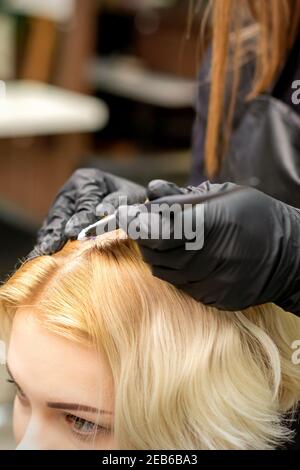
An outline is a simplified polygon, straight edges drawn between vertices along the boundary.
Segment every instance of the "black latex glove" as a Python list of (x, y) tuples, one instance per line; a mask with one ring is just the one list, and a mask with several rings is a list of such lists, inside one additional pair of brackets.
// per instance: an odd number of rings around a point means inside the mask
[[(300, 214), (298, 210), (276, 200), (254, 189), (249, 189), (204, 203), (204, 246), (201, 250), (189, 251), (185, 249), (186, 239), (176, 240), (137, 240), (145, 260), (152, 266), (154, 275), (179, 287), (196, 299), (204, 303), (228, 310), (240, 310), (253, 305), (273, 302), (289, 311), (300, 314)], [(155, 203), (155, 198), (182, 193), (197, 192), (205, 195), (226, 191), (236, 186), (230, 183), (214, 185), (207, 182), (196, 188), (180, 188), (173, 184), (159, 180), (150, 183), (148, 189), (148, 198)], [(123, 206), (118, 211), (118, 220), (121, 227), (125, 216), (129, 216), (129, 222), (139, 223), (140, 215), (132, 215), (132, 208)]]
[(110, 207), (117, 208), (120, 200), (127, 198), (128, 204), (141, 203), (145, 201), (146, 195), (146, 189), (139, 185), (124, 179), (102, 171), (98, 169), (87, 169), (80, 169), (75, 172), (61, 189), (54, 202), (47, 217), (38, 233), (37, 239), (37, 243), (34, 249), (28, 256), (29, 259), (39, 255), (52, 254), (62, 248), (68, 239), (75, 239), (82, 229), (95, 222), (112, 211)]

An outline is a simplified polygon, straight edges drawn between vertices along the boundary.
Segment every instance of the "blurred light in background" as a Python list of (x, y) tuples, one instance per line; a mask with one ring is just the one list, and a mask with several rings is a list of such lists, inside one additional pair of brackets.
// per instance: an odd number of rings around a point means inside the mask
[(75, 0), (10, 0), (6, 0), (7, 5), (15, 12), (37, 17), (46, 17), (59, 22), (66, 21), (70, 19), (74, 10)]

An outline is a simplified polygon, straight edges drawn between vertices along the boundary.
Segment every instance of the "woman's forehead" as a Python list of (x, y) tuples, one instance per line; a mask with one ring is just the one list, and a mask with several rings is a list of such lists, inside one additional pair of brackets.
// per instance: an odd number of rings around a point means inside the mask
[(19, 385), (27, 384), (34, 394), (47, 395), (47, 401), (70, 400), (80, 403), (85, 395), (94, 401), (96, 406), (98, 401), (111, 401), (112, 395), (113, 382), (110, 370), (103, 357), (93, 348), (80, 344), (48, 331), (36, 318), (36, 313), (29, 308), (19, 308), (14, 318), (9, 344), (7, 361), (10, 369)]

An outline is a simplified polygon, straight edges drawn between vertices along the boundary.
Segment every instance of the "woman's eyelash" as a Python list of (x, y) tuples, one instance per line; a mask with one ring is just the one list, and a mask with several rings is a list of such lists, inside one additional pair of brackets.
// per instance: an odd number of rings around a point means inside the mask
[(12, 379), (7, 379), (7, 382), (13, 385), (18, 389), (16, 390), (22, 391), (16, 382)]
[(19, 387), (13, 379), (7, 379), (7, 382), (11, 384), (15, 387), (16, 387), (19, 392), (19, 390), (21, 391), (20, 387)]
[(25, 398), (26, 400), (26, 396), (22, 390), (16, 382), (12, 379), (7, 379), (7, 382), (15, 386), (17, 390), (17, 392), (20, 398), (24, 400)]

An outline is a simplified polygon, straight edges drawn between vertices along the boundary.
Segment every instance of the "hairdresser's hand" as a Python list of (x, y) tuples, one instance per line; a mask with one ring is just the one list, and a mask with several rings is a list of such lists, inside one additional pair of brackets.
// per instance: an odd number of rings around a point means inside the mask
[[(300, 212), (254, 189), (249, 189), (204, 203), (204, 246), (200, 249), (191, 251), (185, 250), (187, 239), (174, 240), (137, 239), (145, 260), (152, 266), (154, 275), (179, 287), (196, 299), (204, 303), (228, 310), (240, 310), (252, 305), (273, 302), (290, 311), (300, 315)], [(155, 198), (182, 193), (197, 192), (205, 195), (225, 191), (234, 187), (231, 183), (214, 185), (207, 182), (196, 188), (179, 188), (174, 184), (158, 180), (149, 184), (147, 197), (155, 203)], [(145, 220), (139, 215), (132, 214), (132, 208), (121, 207), (118, 211), (118, 219), (122, 221), (129, 212), (129, 224), (134, 220), (135, 225), (141, 224), (141, 232), (145, 232)], [(163, 211), (162, 218), (166, 224), (170, 218)], [(197, 230), (203, 230), (203, 226)]]
[(29, 254), (28, 259), (43, 254), (51, 254), (61, 249), (68, 239), (75, 239), (82, 229), (95, 222), (102, 217), (110, 213), (116, 209), (120, 202), (127, 200), (127, 204), (141, 203), (145, 201), (146, 195), (146, 189), (141, 186), (129, 181), (111, 174), (103, 172), (98, 169), (78, 169), (70, 178), (62, 188), (56, 198), (43, 225), (38, 234), (37, 243), (33, 251)]

